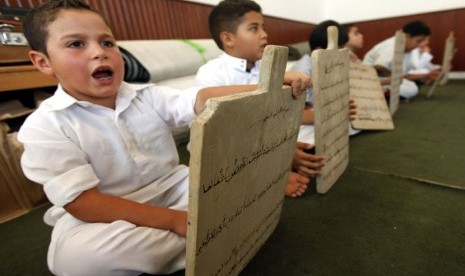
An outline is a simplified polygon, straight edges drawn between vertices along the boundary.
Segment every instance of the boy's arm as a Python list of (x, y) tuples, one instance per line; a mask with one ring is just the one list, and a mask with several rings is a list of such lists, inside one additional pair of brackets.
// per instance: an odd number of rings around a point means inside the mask
[[(202, 111), (207, 100), (211, 98), (231, 95), (240, 93), (245, 92), (250, 92), (255, 90), (259, 87), (256, 85), (233, 85), (229, 86), (210, 87), (201, 89), (197, 95), (196, 101), (194, 107), (195, 113), (198, 114)], [(300, 96), (305, 90), (311, 86), (311, 80), (306, 74), (298, 72), (292, 72), (292, 74), (286, 73), (284, 79), (284, 84), (290, 85), (292, 88), (292, 92), (294, 97)]]
[(427, 73), (423, 73), (425, 74), (408, 74), (403, 77), (405, 78), (412, 81), (418, 80), (422, 80), (427, 78), (429, 74)]
[(380, 78), (380, 81), (381, 85), (389, 85), (391, 82), (391, 77), (382, 77), (384, 78)]
[(124, 220), (132, 223), (138, 226), (143, 226), (171, 231), (181, 236), (186, 236), (187, 230), (187, 212), (143, 204), (115, 196), (103, 194), (96, 188), (92, 188), (83, 192), (72, 202), (64, 206), (66, 210), (75, 217), (83, 221), (90, 222), (98, 222), (109, 223), (118, 220)]
[(201, 89), (198, 93), (194, 107), (195, 114), (200, 114), (203, 109), (205, 104), (208, 99), (218, 97), (232, 95), (244, 92), (250, 92), (256, 90), (258, 86), (256, 85), (233, 85), (229, 86), (225, 86), (211, 87)]
[(425, 80), (426, 82), (430, 82), (434, 81), (439, 77), (440, 73), (440, 71), (432, 71), (432, 72), (424, 74), (408, 74), (404, 77), (407, 79), (412, 81), (419, 80)]
[(301, 123), (301, 124), (305, 124), (309, 125), (314, 124), (314, 119), (315, 119), (314, 115), (314, 111), (311, 105), (305, 105), (302, 116)]
[(312, 84), (310, 76), (306, 74), (301, 72), (291, 71), (286, 71), (284, 77), (284, 84), (287, 84), (291, 86), (293, 90), (293, 96), (296, 97), (300, 96), (301, 93), (311, 87)]
[(379, 77), (390, 77), (391, 75), (391, 71), (387, 68), (385, 66), (379, 65), (374, 65), (375, 70), (376, 70)]

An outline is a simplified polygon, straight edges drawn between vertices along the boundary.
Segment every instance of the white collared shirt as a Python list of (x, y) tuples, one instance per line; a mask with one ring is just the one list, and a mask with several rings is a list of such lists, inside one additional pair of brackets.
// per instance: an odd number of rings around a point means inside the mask
[(247, 73), (247, 60), (234, 57), (224, 53), (219, 56), (219, 57), (208, 62), (200, 67), (196, 75), (195, 81), (197, 86), (203, 87), (207, 87), (231, 85), (241, 85), (258, 84), (260, 61), (257, 61), (252, 69)]
[[(25, 150), (21, 160), (24, 173), (30, 179), (44, 186), (45, 193), (56, 209), (62, 209), (58, 212), (47, 212), (63, 215), (65, 210), (61, 207), (71, 202), (82, 192), (97, 186), (101, 192), (119, 196), (139, 202), (145, 202), (155, 195), (161, 193), (174, 185), (187, 174), (187, 169), (179, 164), (179, 159), (170, 128), (188, 124), (195, 117), (194, 106), (198, 88), (193, 88), (182, 91), (151, 85), (131, 85), (124, 82), (119, 89), (114, 110), (109, 108), (83, 101), (78, 101), (65, 92), (60, 85), (52, 97), (44, 101), (36, 111), (29, 116), (19, 131), (18, 138), (23, 144)], [(57, 217), (48, 223), (55, 224)]]

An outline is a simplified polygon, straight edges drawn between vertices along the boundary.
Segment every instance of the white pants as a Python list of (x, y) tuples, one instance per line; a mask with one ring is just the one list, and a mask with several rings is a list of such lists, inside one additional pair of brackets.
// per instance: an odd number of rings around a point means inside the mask
[[(112, 223), (86, 223), (75, 226), (58, 237), (54, 250), (49, 250), (49, 267), (52, 272), (59, 275), (138, 275), (142, 273), (157, 274), (167, 274), (185, 268), (185, 257), (186, 243), (185, 238), (169, 231), (145, 227), (139, 227), (126, 221), (116, 221)], [(188, 182), (187, 177), (182, 183), (173, 187), (161, 196), (153, 199), (157, 206), (162, 206), (178, 210), (187, 210), (188, 198)]]
[(315, 140), (314, 125), (300, 125), (297, 141), (314, 145), (315, 144)]
[(403, 78), (401, 83), (399, 91), (399, 95), (407, 99), (410, 99), (414, 97), (418, 94), (419, 89), (417, 85), (413, 81)]
[(349, 123), (349, 136), (352, 136), (357, 134), (361, 132), (363, 130), (358, 129), (354, 129), (351, 125), (350, 121)]
[[(315, 140), (314, 125), (301, 125), (300, 128), (297, 141), (300, 142), (308, 143), (314, 145), (315, 145)], [(349, 136), (355, 135), (362, 131), (361, 130), (355, 129), (353, 129), (349, 121), (349, 127), (348, 125), (349, 131)]]

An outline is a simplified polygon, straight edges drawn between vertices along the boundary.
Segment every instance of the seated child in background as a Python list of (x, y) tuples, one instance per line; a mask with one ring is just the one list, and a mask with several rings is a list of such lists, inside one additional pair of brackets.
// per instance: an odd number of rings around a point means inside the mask
[[(409, 72), (413, 67), (411, 56), (411, 51), (419, 46), (431, 33), (430, 28), (420, 21), (413, 21), (404, 25), (403, 29), (402, 29), (406, 36), (403, 64), (403, 71), (404, 77), (401, 84), (399, 93), (402, 98), (408, 100), (414, 97), (418, 94), (418, 86), (413, 81), (423, 79), (434, 79), (438, 76), (432, 73), (428, 74), (409, 74)], [(367, 52), (363, 60), (364, 63), (375, 67), (381, 77), (390, 77), (390, 73), (392, 69), (392, 62), (394, 53), (395, 37), (393, 36), (379, 43)], [(382, 84), (386, 84), (390, 82), (389, 78)]]
[[(348, 35), (346, 29), (336, 21), (332, 20), (326, 20), (317, 25), (310, 35), (309, 39), (309, 43), (311, 51), (319, 49), (326, 49), (328, 44), (327, 28), (331, 26), (337, 27), (338, 31), (338, 47), (343, 48), (348, 41)], [(307, 120), (309, 123), (301, 125), (298, 141), (300, 141), (313, 144), (315, 139), (314, 134), (314, 128), (313, 123), (314, 119), (313, 112), (313, 88), (307, 88), (307, 97), (306, 108), (312, 111), (312, 117)], [(305, 54), (295, 63), (291, 70), (305, 73), (311, 76), (312, 72), (312, 60), (310, 54)], [(355, 104), (350, 100), (350, 112), (349, 116), (355, 116)], [(355, 135), (361, 131), (352, 128), (349, 123), (349, 135)]]
[[(253, 90), (254, 86), (240, 86), (199, 89), (194, 88), (181, 91), (153, 85), (131, 85), (122, 81), (124, 73), (123, 60), (110, 29), (101, 15), (80, 0), (52, 0), (32, 10), (24, 21), (24, 31), (31, 47), (30, 58), (39, 71), (58, 79), (59, 85), (54, 95), (43, 102), (35, 112), (29, 116), (21, 128), (18, 137), (25, 150), (21, 160), (24, 173), (30, 179), (44, 186), (45, 193), (53, 205), (44, 216), (45, 222), (54, 227), (48, 253), (48, 266), (53, 273), (59, 275), (138, 275), (142, 273), (159, 274), (169, 273), (185, 268), (185, 239), (187, 228), (188, 168), (180, 164), (170, 127), (188, 124), (202, 109), (208, 98)], [(292, 82), (294, 88), (301, 84), (302, 88), (293, 90), (297, 94), (310, 84), (297, 79)]]
[(344, 47), (349, 50), (349, 57), (352, 62), (357, 62), (361, 61), (359, 57), (357, 56), (356, 52), (362, 49), (363, 47), (364, 40), (363, 39), (363, 35), (355, 24), (345, 24), (347, 25), (343, 25), (343, 26), (346, 30), (348, 34), (348, 40)]
[[(223, 85), (258, 84), (260, 65), (260, 61), (263, 55), (264, 49), (267, 44), (267, 34), (264, 29), (264, 23), (261, 8), (256, 2), (248, 0), (227, 0), (221, 2), (213, 8), (209, 16), (209, 28), (212, 37), (220, 49), (224, 51), (222, 55), (215, 59), (200, 67), (196, 76), (196, 84), (202, 87), (206, 87)], [(304, 149), (311, 149), (313, 146), (309, 144), (298, 143), (294, 156), (293, 166), (299, 168), (299, 174), (309, 177), (315, 176), (323, 164), (323, 157), (312, 154), (305, 153)], [(285, 192), (287, 196), (294, 197), (302, 195), (305, 191), (307, 187), (307, 183), (289, 183)], [(292, 75), (304, 76), (308, 76), (301, 73), (295, 72), (285, 72), (285, 79)]]
[[(422, 74), (428, 74), (434, 71), (440, 70), (441, 66), (432, 63), (433, 55), (431, 54), (431, 50), (429, 46), (429, 36), (427, 36), (425, 40), (421, 42), (419, 46), (411, 51), (411, 61), (413, 69), (408, 72), (409, 75)], [(419, 86), (423, 84), (432, 81), (430, 80), (419, 80), (415, 82), (419, 85)]]

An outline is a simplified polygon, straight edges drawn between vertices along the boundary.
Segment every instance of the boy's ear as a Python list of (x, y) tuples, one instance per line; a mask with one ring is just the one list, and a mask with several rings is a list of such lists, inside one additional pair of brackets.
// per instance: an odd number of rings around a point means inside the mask
[(47, 75), (52, 76), (53, 76), (53, 71), (51, 68), (48, 57), (44, 54), (44, 53), (32, 50), (30, 51), (29, 52), (29, 57), (33, 64), (38, 70)]
[(230, 48), (234, 46), (234, 34), (231, 33), (226, 31), (224, 31), (220, 33), (220, 39), (222, 43), (224, 49), (229, 48)]

